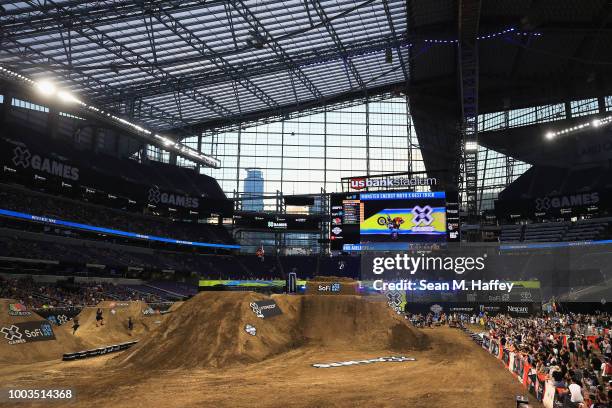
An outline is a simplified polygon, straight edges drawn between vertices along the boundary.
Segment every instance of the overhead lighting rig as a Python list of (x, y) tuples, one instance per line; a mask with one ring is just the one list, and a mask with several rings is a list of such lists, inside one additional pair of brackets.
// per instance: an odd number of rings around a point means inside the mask
[(1, 66), (0, 67), (0, 75), (16, 82), (20, 82), (28, 86), (33, 88), (47, 98), (56, 97), (60, 102), (77, 106), (97, 118), (121, 127), (128, 130), (147, 142), (155, 145), (166, 151), (175, 153), (180, 156), (199, 164), (202, 164), (209, 167), (217, 168), (222, 164), (217, 158), (206, 155), (171, 139), (171, 138), (157, 134), (135, 123), (92, 105), (86, 103), (68, 91), (58, 89), (52, 81), (44, 79), (44, 80), (35, 81), (25, 76)]
[(545, 134), (545, 139), (552, 140), (560, 136), (573, 133), (582, 130), (586, 128), (599, 128), (608, 125), (612, 122), (612, 115), (602, 118), (598, 118), (594, 119), (589, 122), (585, 122), (581, 124), (570, 127), (557, 131), (550, 131)]

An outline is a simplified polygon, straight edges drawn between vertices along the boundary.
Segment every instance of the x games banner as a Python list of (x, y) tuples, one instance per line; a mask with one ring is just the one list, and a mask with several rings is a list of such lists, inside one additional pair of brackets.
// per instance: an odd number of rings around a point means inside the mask
[(47, 321), (32, 321), (28, 322), (16, 323), (1, 327), (0, 332), (3, 336), (4, 340), (10, 345), (14, 345), (19, 344), (40, 341), (55, 340), (55, 336), (51, 324)]
[(45, 183), (45, 188), (54, 187), (65, 193), (66, 188), (80, 189), (88, 193), (93, 199), (106, 200), (112, 196), (114, 200), (122, 200), (127, 203), (167, 207), (201, 215), (212, 214), (231, 215), (233, 211), (232, 203), (228, 200), (217, 197), (202, 197), (182, 192), (164, 190), (154, 184), (156, 180), (151, 180), (151, 185), (138, 184), (119, 177), (114, 177), (110, 175), (92, 170), (91, 167), (52, 151), (39, 151), (20, 141), (0, 138), (0, 178), (10, 181), (16, 180), (26, 185)]
[(612, 210), (612, 190), (601, 190), (603, 191), (580, 192), (561, 195), (536, 197), (532, 199), (512, 200), (496, 200), (495, 207), (496, 216), (501, 219), (513, 219), (519, 217), (531, 217), (553, 215), (576, 215), (596, 213), (604, 210), (608, 211)]

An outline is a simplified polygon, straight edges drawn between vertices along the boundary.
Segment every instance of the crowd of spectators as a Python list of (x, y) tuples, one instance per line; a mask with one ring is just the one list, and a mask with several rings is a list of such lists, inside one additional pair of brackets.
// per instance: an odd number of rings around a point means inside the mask
[(164, 300), (156, 294), (135, 290), (126, 286), (103, 282), (83, 282), (67, 284), (60, 282), (55, 283), (45, 282), (37, 282), (30, 278), (5, 278), (0, 275), (0, 298), (7, 299), (12, 299), (29, 307), (34, 308), (66, 307), (77, 306), (94, 306), (103, 300), (134, 301), (139, 300), (151, 303), (160, 302)]
[(529, 375), (546, 375), (557, 388), (567, 389), (563, 397), (567, 407), (584, 408), (612, 408), (612, 343), (610, 329), (612, 325), (612, 315), (606, 314), (587, 315), (571, 313), (567, 314), (554, 314), (546, 317), (518, 318), (502, 315), (482, 319), (491, 338), (499, 340), (501, 345), (511, 351), (523, 354), (533, 368)]
[(549, 381), (559, 390), (563, 390), (560, 395), (563, 408), (612, 408), (612, 341), (610, 329), (612, 325), (612, 315), (604, 313), (592, 314), (555, 313), (550, 315), (525, 318), (519, 318), (501, 314), (494, 316), (456, 313), (447, 315), (443, 313), (413, 314), (407, 313), (406, 318), (417, 327), (430, 327), (448, 324), (454, 327), (476, 326), (488, 330), (485, 334), (491, 339), (499, 342), (502, 348), (523, 355), (532, 368), (528, 374), (531, 378), (540, 377)]

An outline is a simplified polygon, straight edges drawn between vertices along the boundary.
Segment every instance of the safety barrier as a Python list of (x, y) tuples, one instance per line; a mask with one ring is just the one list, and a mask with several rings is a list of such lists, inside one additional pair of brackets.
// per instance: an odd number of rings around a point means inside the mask
[(529, 362), (527, 356), (521, 353), (517, 353), (503, 347), (498, 339), (491, 338), (486, 335), (480, 335), (475, 333), (464, 327), (463, 330), (478, 344), (486, 350), (501, 362), (517, 380), (521, 384), (539, 401), (547, 408), (553, 408), (556, 402), (561, 400), (567, 390), (554, 387), (551, 382), (547, 381), (546, 375), (540, 374), (530, 374), (532, 366)]
[(139, 341), (130, 341), (114, 345), (92, 349), (71, 353), (67, 353), (63, 354), (62, 361), (71, 361), (79, 359), (90, 358), (128, 349)]

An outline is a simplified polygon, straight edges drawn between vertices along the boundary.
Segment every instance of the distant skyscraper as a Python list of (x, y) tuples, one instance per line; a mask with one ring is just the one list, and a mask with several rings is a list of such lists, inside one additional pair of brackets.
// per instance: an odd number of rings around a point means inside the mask
[(261, 169), (257, 168), (246, 169), (247, 175), (244, 181), (244, 192), (242, 204), (242, 209), (245, 211), (263, 211), (264, 205), (263, 201), (264, 187), (264, 178)]

